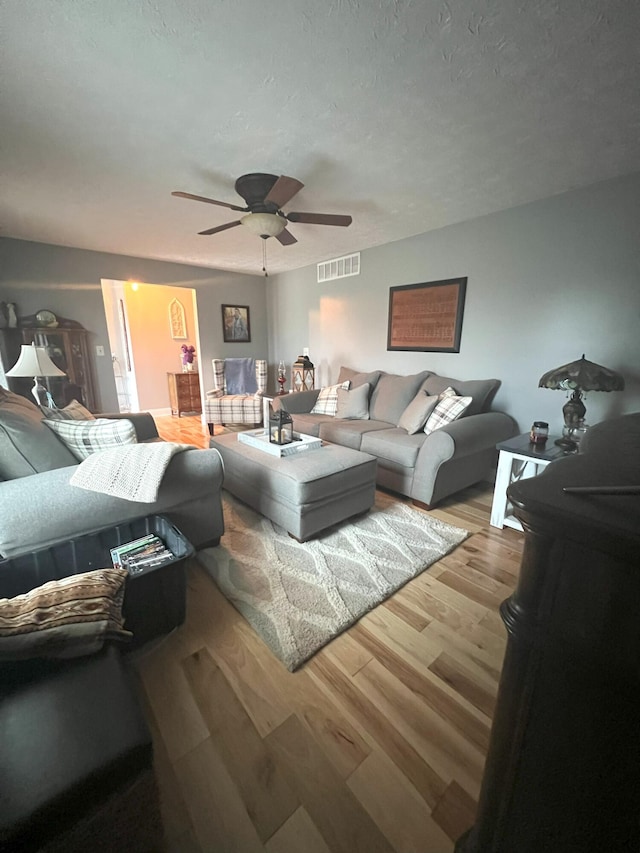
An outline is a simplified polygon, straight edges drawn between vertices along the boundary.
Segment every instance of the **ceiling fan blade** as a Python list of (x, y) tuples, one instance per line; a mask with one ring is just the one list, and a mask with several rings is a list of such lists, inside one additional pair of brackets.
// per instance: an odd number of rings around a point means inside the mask
[(232, 228), (241, 224), (240, 220), (237, 220), (215, 227), (197, 233), (200, 235), (210, 235)]
[(280, 176), (270, 190), (264, 200), (265, 204), (271, 203), (276, 205), (279, 209), (289, 201), (303, 188), (304, 184), (294, 178), (284, 176)]
[(233, 210), (245, 212), (250, 209), (246, 207), (242, 207), (225, 202), (212, 199), (192, 194), (179, 191), (175, 191), (170, 194), (176, 197), (208, 203), (219, 206), (222, 206)]
[(285, 228), (280, 234), (276, 235), (276, 239), (283, 245), (291, 245), (298, 242), (296, 238)]
[(343, 227), (349, 226), (352, 222), (352, 217), (348, 215), (318, 214), (314, 213), (294, 212), (286, 214), (286, 218), (291, 222), (311, 224), (322, 225), (342, 226)]

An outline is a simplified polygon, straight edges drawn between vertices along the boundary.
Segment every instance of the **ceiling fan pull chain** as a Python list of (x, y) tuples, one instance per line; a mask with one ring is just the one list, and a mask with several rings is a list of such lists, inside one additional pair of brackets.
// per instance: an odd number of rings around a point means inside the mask
[(263, 241), (263, 267), (262, 269), (264, 273), (265, 277), (268, 277), (268, 273), (266, 267), (267, 258), (266, 257), (266, 248), (267, 242), (265, 238)]

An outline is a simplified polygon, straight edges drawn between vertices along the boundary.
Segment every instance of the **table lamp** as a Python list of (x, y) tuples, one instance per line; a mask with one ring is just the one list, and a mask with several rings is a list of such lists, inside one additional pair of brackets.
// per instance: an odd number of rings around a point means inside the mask
[(6, 372), (6, 377), (34, 377), (32, 392), (39, 407), (42, 403), (42, 399), (46, 400), (46, 405), (52, 408), (56, 407), (49, 390), (39, 383), (39, 377), (46, 377), (65, 376), (66, 374), (55, 365), (49, 356), (45, 347), (40, 347), (33, 344), (29, 345), (22, 345), (20, 355), (17, 362), (12, 369)]
[(578, 444), (571, 437), (571, 432), (579, 426), (580, 421), (584, 421), (586, 410), (583, 400), (584, 393), (588, 391), (608, 391), (623, 390), (625, 386), (624, 378), (618, 373), (605, 367), (586, 360), (584, 353), (580, 359), (547, 372), (540, 378), (538, 387), (563, 390), (571, 392), (571, 396), (563, 408), (563, 412), (566, 435), (555, 441), (556, 445), (563, 447), (568, 450), (575, 450)]

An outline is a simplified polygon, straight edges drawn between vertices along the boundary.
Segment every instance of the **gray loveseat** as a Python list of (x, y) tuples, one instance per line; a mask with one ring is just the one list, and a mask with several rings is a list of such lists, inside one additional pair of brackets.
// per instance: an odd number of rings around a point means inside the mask
[[(366, 384), (370, 387), (363, 405), (355, 408), (346, 401), (347, 418), (340, 417), (340, 408), (335, 416), (311, 413), (320, 393), (319, 389), (275, 397), (274, 408), (282, 407), (291, 414), (295, 431), (319, 437), (326, 441), (366, 452), (377, 457), (377, 484), (411, 498), (417, 505), (430, 508), (448, 496), (491, 475), (497, 457), (496, 444), (516, 434), (518, 430), (515, 421), (505, 413), (490, 411), (490, 404), (500, 384), (496, 379), (460, 381), (425, 371), (408, 377), (379, 371), (365, 373), (342, 367), (337, 382), (350, 381), (349, 394)], [(425, 397), (436, 398), (450, 386), (458, 395), (472, 397), (472, 402), (461, 418), (426, 435), (421, 425), (415, 433), (397, 425), (407, 421), (406, 411), (411, 404), (414, 410)], [(345, 395), (340, 392), (339, 408)]]
[[(192, 449), (175, 455), (167, 468), (155, 503), (134, 502), (75, 487), (68, 483), (79, 461), (43, 422), (44, 414), (29, 400), (0, 387), (0, 555), (6, 557), (17, 556), (109, 526), (115, 526), (137, 517), (158, 514), (166, 515), (196, 548), (217, 544), (224, 530), (221, 496), (223, 468), (219, 453), (215, 450)], [(145, 413), (125, 416), (133, 422), (139, 441), (159, 440), (153, 417)]]

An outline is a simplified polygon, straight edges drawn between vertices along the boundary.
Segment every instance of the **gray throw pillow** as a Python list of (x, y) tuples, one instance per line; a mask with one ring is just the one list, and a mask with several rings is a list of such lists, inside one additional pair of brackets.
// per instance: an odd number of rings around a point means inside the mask
[(350, 381), (350, 388), (353, 389), (365, 384), (369, 384), (371, 392), (374, 390), (382, 371), (363, 372), (359, 372), (349, 368), (341, 366), (338, 380), (339, 384), (345, 381)]
[(370, 387), (368, 383), (351, 390), (346, 390), (342, 388), (338, 388), (336, 418), (349, 419), (369, 419), (368, 400)]
[(421, 431), (427, 421), (428, 417), (437, 405), (439, 398), (436, 396), (429, 396), (426, 391), (420, 390), (411, 402), (406, 408), (399, 419), (397, 426), (406, 430), (408, 434), (415, 434)]
[(48, 419), (69, 420), (95, 420), (95, 416), (78, 401), (72, 400), (67, 406), (61, 409), (57, 408), (51, 408), (43, 406), (40, 407), (44, 417)]
[(59, 468), (77, 464), (77, 460), (57, 437), (44, 425), (42, 413), (36, 405), (25, 398), (0, 387), (0, 477), (9, 480)]
[(381, 421), (396, 425), (407, 406), (413, 399), (429, 372), (426, 371), (418, 374), (407, 376), (383, 373), (380, 378), (371, 396), (370, 411), (371, 420)]
[(481, 413), (489, 410), (492, 401), (500, 385), (500, 380), (495, 379), (479, 380), (466, 380), (462, 381), (450, 378), (432, 374), (425, 384), (425, 388), (430, 395), (440, 396), (448, 387), (452, 387), (457, 395), (472, 397), (472, 402), (464, 414), (468, 416)]

